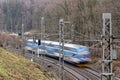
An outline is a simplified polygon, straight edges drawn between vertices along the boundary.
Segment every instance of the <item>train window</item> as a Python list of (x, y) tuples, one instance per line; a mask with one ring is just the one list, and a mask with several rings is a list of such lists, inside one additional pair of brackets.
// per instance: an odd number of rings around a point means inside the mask
[(51, 44), (47, 44), (47, 46), (58, 48), (60, 48), (59, 45), (55, 45), (50, 43)]
[(32, 41), (27, 41), (27, 43), (32, 43)]
[(88, 51), (88, 48), (86, 47), (82, 47), (76, 50), (79, 52), (86, 51)]
[(70, 50), (69, 51), (75, 52), (78, 51), (74, 48), (66, 47), (63, 48), (66, 50)]

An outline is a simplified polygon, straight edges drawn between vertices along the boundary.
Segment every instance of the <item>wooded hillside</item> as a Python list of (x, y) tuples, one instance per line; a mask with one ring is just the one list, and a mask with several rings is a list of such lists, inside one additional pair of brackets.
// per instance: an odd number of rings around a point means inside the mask
[(12, 32), (21, 32), (21, 27), (23, 23), (26, 31), (28, 31), (32, 29), (36, 29), (39, 31), (40, 31), (41, 23), (41, 17), (45, 16), (45, 19), (46, 33), (51, 34), (58, 33), (58, 23), (60, 18), (62, 18), (66, 21), (70, 21), (71, 23), (66, 25), (66, 27), (65, 29), (67, 33), (66, 34), (67, 36), (71, 35), (68, 33), (70, 33), (71, 25), (74, 25), (74, 27), (73, 27), (75, 31), (74, 30), (75, 35), (74, 38), (75, 40), (84, 39), (100, 39), (100, 37), (102, 30), (102, 13), (108, 12), (107, 13), (111, 12), (112, 13), (113, 31), (114, 35), (119, 36), (120, 30), (119, 31), (120, 25), (120, 1), (118, 0), (5, 0), (1, 0), (0, 7), (0, 30), (2, 30)]

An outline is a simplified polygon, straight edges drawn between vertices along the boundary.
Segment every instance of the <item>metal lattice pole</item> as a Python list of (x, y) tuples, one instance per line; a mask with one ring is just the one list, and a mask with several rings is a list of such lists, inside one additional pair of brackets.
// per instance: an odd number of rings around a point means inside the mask
[(102, 54), (102, 72), (101, 79), (104, 80), (105, 77), (107, 77), (107, 80), (112, 80), (112, 73), (113, 75), (112, 70), (112, 47), (113, 49), (112, 44), (112, 24), (111, 17), (111, 13), (103, 13), (103, 30), (102, 43), (103, 43), (102, 48), (103, 53)]
[(64, 80), (64, 52), (63, 54), (64, 48), (64, 21), (65, 20), (61, 19), (59, 21), (59, 44), (60, 48), (59, 61), (60, 68), (59, 71), (59, 78), (60, 80)]

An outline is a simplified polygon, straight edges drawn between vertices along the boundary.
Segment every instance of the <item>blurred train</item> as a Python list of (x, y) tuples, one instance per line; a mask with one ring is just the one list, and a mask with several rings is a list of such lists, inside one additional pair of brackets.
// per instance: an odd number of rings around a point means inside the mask
[[(83, 63), (89, 63), (91, 60), (91, 54), (88, 48), (85, 46), (80, 45), (72, 44), (65, 43), (64, 46), (64, 52), (63, 50), (64, 56), (64, 61), (77, 65)], [(38, 52), (36, 51), (45, 51), (45, 55), (48, 56), (56, 58), (59, 58), (60, 55), (62, 55), (60, 49), (61, 51), (61, 46), (59, 46), (59, 42), (50, 41), (42, 40), (41, 41), (41, 45), (38, 45), (38, 40), (34, 41), (32, 40), (34, 39), (30, 39), (28, 40), (27, 41), (26, 48), (28, 51), (32, 51), (36, 53)]]

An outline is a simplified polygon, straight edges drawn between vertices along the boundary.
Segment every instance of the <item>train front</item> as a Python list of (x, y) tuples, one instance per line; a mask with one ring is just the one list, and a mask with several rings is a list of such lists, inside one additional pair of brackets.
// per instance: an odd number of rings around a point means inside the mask
[(82, 47), (78, 49), (78, 53), (75, 55), (74, 56), (75, 60), (76, 58), (76, 65), (82, 64), (86, 64), (90, 62), (91, 62), (91, 54), (88, 48), (86, 47)]

